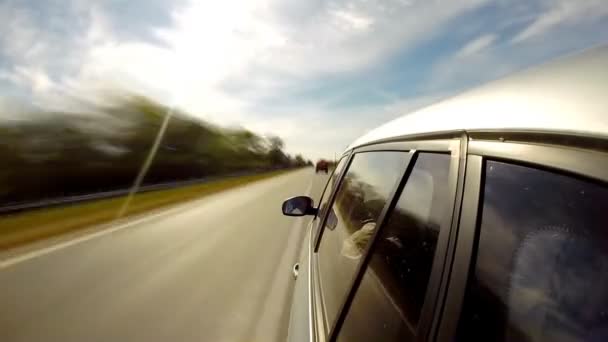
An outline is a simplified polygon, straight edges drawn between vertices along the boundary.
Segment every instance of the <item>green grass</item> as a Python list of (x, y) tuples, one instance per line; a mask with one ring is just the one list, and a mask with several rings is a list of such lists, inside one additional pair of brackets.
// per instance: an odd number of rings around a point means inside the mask
[[(0, 250), (11, 248), (38, 240), (92, 226), (109, 222), (115, 219), (126, 198), (126, 197), (114, 198), (90, 201), (66, 206), (33, 210), (0, 217)], [(239, 186), (259, 180), (279, 175), (289, 171), (281, 170), (261, 174), (231, 178), (200, 184), (166, 190), (162, 190), (137, 194), (133, 197), (124, 216), (143, 213), (151, 210), (197, 198)]]

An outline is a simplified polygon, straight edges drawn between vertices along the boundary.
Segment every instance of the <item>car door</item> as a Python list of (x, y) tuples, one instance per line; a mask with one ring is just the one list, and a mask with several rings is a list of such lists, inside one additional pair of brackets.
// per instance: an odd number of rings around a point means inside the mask
[(306, 233), (298, 260), (298, 275), (295, 281), (294, 293), (290, 313), (290, 319), (288, 331), (288, 341), (293, 342), (309, 342), (312, 335), (312, 322), (310, 308), (312, 298), (310, 295), (310, 261), (318, 231), (323, 214), (328, 206), (331, 196), (337, 185), (340, 179), (341, 174), (348, 161), (348, 154), (345, 154), (336, 165), (324, 188), (318, 207), (319, 209), (318, 213), (308, 225)]
[[(396, 340), (417, 338), (427, 327), (420, 323), (427, 321), (439, 283), (438, 278), (444, 261), (447, 238), (451, 225), (458, 169), (460, 140), (451, 140), (384, 144), (355, 150), (323, 220), (323, 229), (313, 255), (313, 305), (316, 316), (316, 338), (323, 340), (353, 341), (358, 340)], [(404, 318), (404, 311), (409, 312), (416, 328), (409, 330), (410, 320)], [(432, 278), (430, 270), (437, 270)]]
[(436, 340), (531, 341), (608, 341), (608, 251), (607, 214), (608, 210), (608, 153), (601, 149), (601, 142), (576, 146), (580, 139), (569, 139), (569, 146), (541, 144), (473, 140), (468, 147), (466, 177), (461, 217), (455, 255), (446, 302), (436, 335)]

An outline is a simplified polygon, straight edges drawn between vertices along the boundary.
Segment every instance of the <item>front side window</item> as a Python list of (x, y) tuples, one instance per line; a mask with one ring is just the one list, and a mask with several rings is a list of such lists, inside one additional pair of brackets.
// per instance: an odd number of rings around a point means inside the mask
[(331, 194), (335, 187), (339, 176), (347, 161), (349, 157), (343, 157), (336, 166), (334, 170), (329, 178), (322, 195), (321, 201), (319, 205), (319, 211), (317, 217), (322, 218), (327, 208)]
[(431, 272), (441, 225), (451, 213), (448, 181), (450, 158), (448, 154), (420, 153), (396, 205), (378, 236), (373, 248), (371, 257), (338, 336), (338, 341), (411, 341), (415, 335)]
[(322, 293), (326, 315), (327, 323), (332, 325), (348, 290), (362, 254), (374, 231), (376, 222), (392, 191), (402, 175), (410, 158), (410, 154), (406, 152), (367, 152), (356, 154), (353, 159), (337, 191), (336, 198), (328, 214), (320, 245), (318, 258)]
[(608, 189), (606, 185), (543, 170), (496, 161), (486, 161), (485, 166), (485, 177), (477, 254), (468, 287), (458, 333), (460, 341), (608, 341)]

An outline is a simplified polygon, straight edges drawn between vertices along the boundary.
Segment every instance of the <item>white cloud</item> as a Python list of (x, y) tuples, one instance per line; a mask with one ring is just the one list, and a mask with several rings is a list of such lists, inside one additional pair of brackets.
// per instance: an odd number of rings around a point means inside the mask
[(427, 92), (436, 93), (434, 92), (451, 93), (460, 92), (478, 84), (482, 82), (487, 82), (505, 75), (517, 69), (522, 61), (514, 57), (516, 54), (509, 53), (502, 50), (499, 51), (490, 49), (469, 55), (454, 54), (443, 57), (437, 62), (433, 66), (429, 71), (429, 75), (423, 86)]
[[(485, 33), (466, 43), (455, 53), (443, 56), (431, 67), (430, 76), (424, 86), (426, 91), (459, 92), (473, 86), (499, 78), (529, 66), (566, 53), (605, 41), (608, 36), (608, 31), (599, 27), (594, 30), (589, 30), (593, 22), (608, 15), (608, 8), (603, 0), (582, 0), (578, 1), (558, 0), (541, 0), (536, 2), (525, 1), (510, 3), (512, 12), (504, 21), (505, 27), (524, 27), (511, 38), (507, 37), (507, 43), (498, 43), (499, 36), (494, 33)], [(534, 44), (526, 44), (535, 38), (546, 38), (534, 40)]]
[[(282, 111), (273, 110), (275, 116), (270, 116), (256, 104), (261, 100), (284, 93), (297, 84), (310, 81), (323, 75), (362, 70), (383, 60), (399, 49), (413, 48), (417, 43), (431, 36), (440, 29), (443, 23), (483, 3), (483, 1), (421, 2), (415, 4), (392, 1), (373, 3), (362, 1), (347, 1), (325, 5), (296, 1), (279, 3), (275, 1), (240, 4), (229, 2), (197, 4), (175, 12), (176, 27), (159, 32), (176, 55), (180, 69), (176, 73), (175, 92), (179, 103), (213, 120), (221, 122), (238, 122), (258, 132), (275, 131), (284, 136), (289, 149), (321, 151), (330, 144), (340, 151), (358, 134), (363, 132), (362, 128), (346, 129), (352, 125), (337, 121), (332, 123), (331, 118), (342, 118), (348, 114), (328, 111), (320, 100), (310, 99), (304, 109), (301, 103)], [(368, 129), (383, 121), (374, 119), (378, 112), (371, 111), (359, 116), (359, 125)], [(241, 90), (235, 93), (222, 89), (227, 83)], [(310, 116), (312, 120), (299, 120)], [(203, 94), (211, 94), (206, 99)]]
[(545, 1), (543, 10), (538, 15), (535, 20), (512, 39), (513, 44), (539, 37), (553, 29), (560, 26), (570, 26), (582, 21), (589, 22), (608, 15), (608, 5), (605, 0), (578, 0), (574, 1), (568, 0), (555, 0), (551, 1)]
[(477, 54), (483, 50), (489, 47), (497, 39), (497, 35), (493, 34), (484, 34), (472, 40), (462, 47), (456, 54), (456, 56), (461, 57), (466, 57)]
[[(261, 108), (255, 106), (260, 99), (275, 96), (301, 82), (309, 81), (326, 74), (344, 73), (366, 68), (389, 56), (398, 49), (405, 49), (430, 36), (440, 28), (440, 24), (484, 3), (480, 0), (442, 2), (405, 3), (396, 1), (377, 3), (362, 1), (349, 1), (327, 4), (312, 4), (295, 1), (280, 2), (274, 1), (243, 2), (237, 1), (209, 2), (194, 2), (173, 12), (173, 27), (154, 30), (156, 36), (166, 44), (160, 45), (143, 42), (123, 40), (108, 28), (110, 20), (95, 8), (90, 11), (90, 24), (83, 37), (81, 60), (78, 72), (62, 82), (66, 89), (91, 94), (105, 83), (146, 93), (178, 105), (206, 119), (224, 124), (238, 123), (260, 130), (271, 131), (272, 127), (265, 122), (272, 122), (288, 142), (300, 132), (306, 132), (313, 142), (318, 139), (313, 128), (300, 125), (296, 131), (283, 118), (301, 109), (288, 109), (269, 120)], [(310, 112), (324, 112), (323, 105), (310, 98)], [(317, 118), (321, 125), (328, 125), (328, 118), (337, 114), (327, 113)], [(243, 91), (234, 93), (226, 89), (227, 81)], [(344, 134), (344, 145), (349, 143), (350, 134)], [(368, 123), (375, 120), (363, 119)]]
[[(290, 105), (276, 105), (272, 102), (304, 84), (317, 82), (324, 77), (363, 72), (386, 61), (397, 52), (403, 53), (415, 49), (419, 43), (448, 32), (452, 21), (487, 3), (483, 0), (433, 1), (382, 1), (349, 0), (326, 2), (291, 0), (265, 0), (244, 2), (235, 0), (191, 2), (172, 11), (170, 26), (145, 28), (156, 41), (127, 38), (114, 28), (113, 19), (100, 6), (75, 0), (67, 3), (65, 21), (79, 23), (68, 35), (52, 33), (31, 17), (31, 13), (14, 5), (0, 5), (0, 32), (0, 53), (19, 62), (19, 70), (14, 65), (0, 73), (0, 78), (22, 85), (37, 95), (39, 99), (60, 107), (59, 98), (81, 97), (94, 102), (100, 91), (112, 87), (134, 90), (177, 105), (201, 117), (223, 125), (239, 124), (261, 133), (275, 132), (285, 138), (289, 151), (301, 151), (318, 157), (327, 148), (340, 152), (348, 143), (367, 130), (412, 108), (413, 103), (424, 103), (438, 92), (452, 91), (455, 84), (502, 75), (519, 65), (496, 51), (497, 34), (485, 33), (463, 45), (459, 51), (445, 57), (435, 66), (429, 81), (418, 85), (430, 93), (404, 102), (391, 96), (376, 107), (364, 106), (351, 111), (330, 109), (318, 99), (310, 96)], [(585, 0), (583, 4), (559, 1), (559, 6), (548, 7), (514, 39), (515, 43), (541, 35), (564, 23), (574, 23), (589, 15), (596, 18), (607, 10), (599, 8), (600, 0)]]
[[(305, 13), (299, 13), (298, 1), (288, 1), (281, 5), (277, 2), (269, 2), (264, 6), (254, 6), (243, 14), (237, 32), (249, 32), (246, 37), (233, 37), (240, 43), (253, 43), (253, 49), (248, 49), (247, 60), (245, 66), (255, 68), (264, 67), (283, 74), (300, 78), (308, 78), (325, 73), (336, 73), (352, 71), (367, 67), (389, 56), (398, 49), (406, 49), (431, 36), (441, 28), (443, 23), (484, 2), (480, 0), (471, 1), (453, 1), (446, 3), (422, 1), (412, 5), (394, 1), (377, 2), (355, 1), (332, 2), (327, 5), (310, 6)], [(258, 36), (251, 40), (260, 26), (264, 27), (280, 44), (264, 44), (264, 38)]]
[(506, 74), (514, 69), (514, 62), (496, 53), (496, 49), (501, 47), (495, 45), (498, 35), (491, 33), (485, 33), (469, 41), (452, 54), (444, 56), (432, 66), (424, 86), (427, 92), (432, 92), (450, 93), (461, 91), (463, 85), (469, 86), (480, 81), (484, 81), (491, 80)]
[(43, 70), (39, 68), (23, 66), (16, 66), (12, 75), (11, 78), (15, 83), (21, 84), (29, 88), (32, 92), (37, 93), (42, 93), (49, 90), (54, 86), (54, 82), (50, 79), (47, 73)]
[(449, 94), (441, 93), (424, 94), (411, 98), (391, 101), (389, 104), (366, 106), (354, 109), (329, 110), (312, 106), (301, 108), (287, 116), (269, 118), (265, 120), (258, 120), (245, 125), (248, 129), (263, 133), (275, 132), (284, 137), (288, 153), (302, 153), (309, 158), (315, 159), (324, 158), (333, 158), (334, 154), (340, 156), (348, 145), (360, 136), (384, 123), (442, 99)]
[[(35, 51), (41, 49), (35, 46), (38, 33), (37, 26), (32, 22), (28, 11), (14, 6), (10, 3), (0, 3), (0, 32), (3, 32), (0, 36), (0, 46), (2, 47), (1, 54), (11, 57), (15, 57), (29, 59), (33, 55)], [(44, 42), (39, 42), (39, 44), (44, 44)]]
[(374, 22), (372, 18), (354, 13), (342, 10), (338, 10), (331, 13), (339, 20), (340, 24), (346, 24), (343, 27), (357, 31), (367, 31)]

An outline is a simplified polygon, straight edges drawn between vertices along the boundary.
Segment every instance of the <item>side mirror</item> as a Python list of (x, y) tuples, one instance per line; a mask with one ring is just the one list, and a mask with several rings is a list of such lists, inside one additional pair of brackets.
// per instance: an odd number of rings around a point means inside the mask
[(284, 215), (289, 216), (294, 216), (315, 215), (318, 209), (313, 207), (313, 201), (310, 197), (306, 196), (297, 196), (285, 200), (282, 206), (282, 211)]

